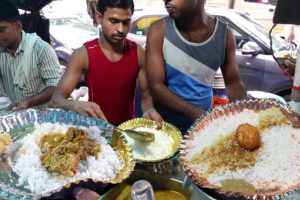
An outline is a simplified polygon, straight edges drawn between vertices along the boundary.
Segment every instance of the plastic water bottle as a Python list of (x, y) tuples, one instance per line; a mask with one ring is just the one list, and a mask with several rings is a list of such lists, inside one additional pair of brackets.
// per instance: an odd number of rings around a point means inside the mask
[(153, 189), (151, 184), (148, 181), (144, 180), (139, 180), (133, 183), (131, 190), (131, 196), (133, 200), (155, 200), (154, 195)]

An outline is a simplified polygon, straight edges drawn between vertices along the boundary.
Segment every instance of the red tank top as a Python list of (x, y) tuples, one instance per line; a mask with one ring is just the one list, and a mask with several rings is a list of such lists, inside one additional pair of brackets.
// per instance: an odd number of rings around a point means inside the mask
[(88, 53), (88, 59), (89, 65), (85, 80), (89, 89), (89, 100), (98, 104), (110, 123), (114, 125), (117, 125), (134, 117), (134, 101), (136, 82), (138, 76), (139, 68), (138, 64), (137, 47), (136, 43), (126, 39), (125, 42), (124, 55), (118, 62), (111, 62), (105, 55), (99, 46), (98, 39), (97, 39), (84, 43)]

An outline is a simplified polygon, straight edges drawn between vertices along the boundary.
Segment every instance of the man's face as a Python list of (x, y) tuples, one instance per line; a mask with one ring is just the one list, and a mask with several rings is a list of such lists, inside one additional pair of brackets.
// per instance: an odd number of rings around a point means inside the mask
[(20, 37), (21, 29), (22, 31), (21, 24), (19, 21), (14, 22), (0, 21), (0, 46), (7, 48), (9, 48), (18, 42), (18, 38)]
[(107, 8), (102, 17), (100, 14), (100, 22), (102, 30), (102, 33), (106, 40), (107, 40), (111, 43), (115, 44), (119, 43), (123, 43), (123, 42), (129, 31), (131, 21), (132, 13), (131, 9), (115, 8)]
[(165, 6), (170, 17), (174, 18), (172, 19), (177, 19), (183, 16), (184, 15), (188, 14), (195, 5), (196, 4), (198, 0), (164, 0)]

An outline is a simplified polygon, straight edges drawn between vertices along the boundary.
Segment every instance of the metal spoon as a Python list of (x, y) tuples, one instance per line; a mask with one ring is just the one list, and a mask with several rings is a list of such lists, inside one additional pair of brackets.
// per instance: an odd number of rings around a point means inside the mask
[(137, 131), (132, 129), (128, 129), (124, 130), (117, 127), (115, 127), (116, 130), (126, 133), (128, 136), (134, 139), (144, 142), (150, 142), (154, 140), (154, 134), (150, 132), (142, 131)]

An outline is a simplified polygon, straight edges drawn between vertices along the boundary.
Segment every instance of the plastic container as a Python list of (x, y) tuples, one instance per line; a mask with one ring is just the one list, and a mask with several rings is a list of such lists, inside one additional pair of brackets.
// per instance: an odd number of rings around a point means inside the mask
[(229, 100), (227, 96), (226, 89), (224, 81), (223, 76), (220, 69), (216, 72), (213, 83), (213, 107), (217, 107), (223, 105), (225, 105), (229, 103)]
[(153, 189), (151, 184), (146, 180), (139, 180), (133, 183), (131, 190), (131, 196), (133, 200), (155, 200), (154, 195)]

